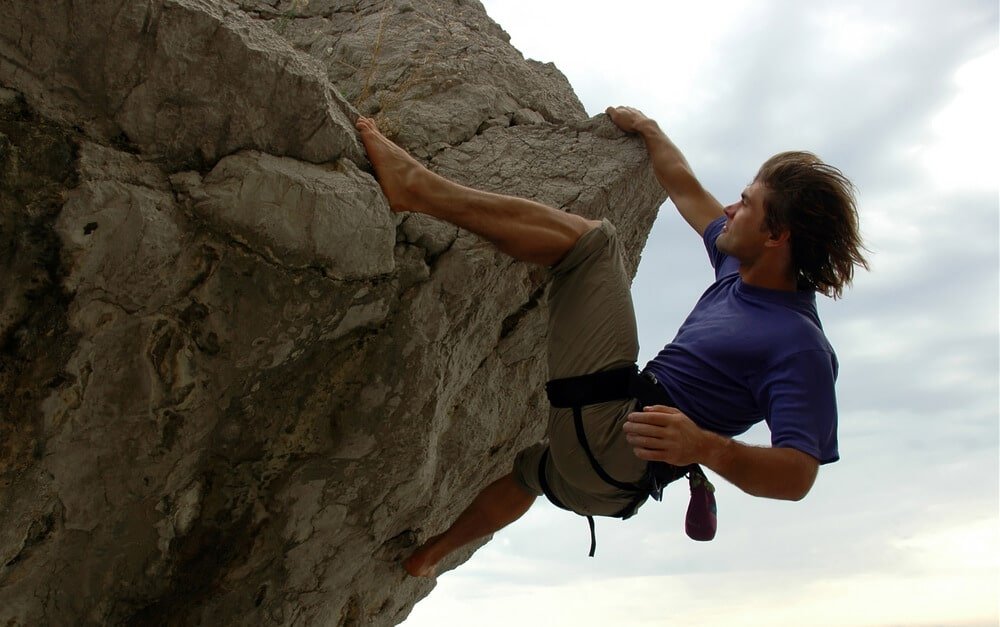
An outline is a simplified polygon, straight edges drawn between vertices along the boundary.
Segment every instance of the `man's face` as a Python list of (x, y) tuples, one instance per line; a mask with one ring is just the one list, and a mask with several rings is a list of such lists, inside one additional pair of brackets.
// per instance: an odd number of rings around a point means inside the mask
[(757, 258), (764, 249), (765, 242), (770, 238), (770, 234), (764, 227), (765, 212), (764, 203), (765, 188), (759, 181), (755, 181), (742, 191), (740, 200), (724, 208), (727, 221), (716, 241), (716, 246), (722, 252), (738, 259), (742, 262), (751, 262)]

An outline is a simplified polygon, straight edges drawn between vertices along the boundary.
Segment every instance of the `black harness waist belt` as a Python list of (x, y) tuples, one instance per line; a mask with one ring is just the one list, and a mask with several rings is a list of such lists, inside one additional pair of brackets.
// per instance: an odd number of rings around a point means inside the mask
[[(571, 408), (573, 412), (575, 429), (580, 444), (586, 454), (595, 473), (606, 483), (625, 492), (635, 494), (630, 503), (613, 517), (626, 519), (634, 515), (641, 504), (650, 496), (658, 501), (662, 499), (662, 491), (665, 486), (686, 474), (711, 488), (701, 469), (697, 465), (678, 467), (662, 462), (650, 462), (642, 479), (637, 483), (622, 482), (609, 475), (600, 464), (589, 445), (583, 422), (582, 407), (616, 400), (637, 399), (639, 406), (660, 405), (673, 406), (673, 401), (651, 373), (641, 372), (634, 364), (627, 367), (593, 373), (574, 377), (551, 380), (546, 383), (546, 391), (551, 405), (556, 408)], [(548, 455), (547, 450), (539, 463), (539, 482), (547, 498), (556, 506), (567, 509), (552, 492), (544, 476)], [(590, 557), (594, 555), (596, 547), (593, 517), (587, 514), (591, 535)]]

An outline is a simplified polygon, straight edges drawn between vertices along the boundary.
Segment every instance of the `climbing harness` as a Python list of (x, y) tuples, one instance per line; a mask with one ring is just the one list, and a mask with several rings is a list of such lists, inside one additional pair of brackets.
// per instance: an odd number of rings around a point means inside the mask
[[(642, 372), (634, 365), (568, 378), (550, 380), (546, 385), (546, 391), (551, 405), (556, 408), (572, 408), (577, 437), (595, 473), (606, 483), (634, 496), (627, 506), (611, 517), (627, 519), (634, 515), (642, 503), (650, 497), (660, 502), (664, 487), (683, 476), (688, 476), (691, 495), (686, 517), (685, 529), (690, 538), (705, 541), (713, 539), (717, 528), (714, 488), (698, 464), (680, 467), (661, 462), (649, 462), (642, 478), (636, 483), (621, 482), (612, 477), (600, 464), (589, 445), (583, 423), (582, 410), (584, 406), (625, 399), (637, 399), (637, 408), (653, 405), (673, 406), (673, 402), (652, 374), (646, 371)], [(555, 497), (544, 476), (549, 453), (546, 448), (539, 463), (538, 476), (540, 485), (547, 498), (558, 507), (572, 511)], [(595, 556), (596, 538), (593, 515), (583, 515), (587, 518), (591, 536), (590, 557)]]

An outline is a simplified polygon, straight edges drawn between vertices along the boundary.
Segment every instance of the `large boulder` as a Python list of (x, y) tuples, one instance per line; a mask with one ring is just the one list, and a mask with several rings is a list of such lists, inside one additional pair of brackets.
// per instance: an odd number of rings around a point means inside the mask
[(476, 1), (358, 1), (92, 0), (0, 1), (0, 425), (0, 625), (397, 624), (434, 584), (406, 576), (398, 561), (417, 541), (443, 529), (483, 486), (508, 470), (516, 452), (544, 436), (546, 271), (503, 257), (475, 236), (426, 217), (390, 212), (352, 127), (358, 114), (374, 115), (393, 137), (438, 172), (471, 186), (532, 198), (585, 217), (609, 217), (618, 225), (632, 272), (663, 195), (653, 178), (641, 143), (618, 132), (604, 116), (589, 120), (564, 77), (552, 66), (524, 60)]

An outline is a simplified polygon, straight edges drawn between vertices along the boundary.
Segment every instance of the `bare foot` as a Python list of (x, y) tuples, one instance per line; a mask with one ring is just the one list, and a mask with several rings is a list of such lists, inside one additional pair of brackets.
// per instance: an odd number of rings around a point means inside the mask
[(440, 535), (431, 538), (419, 548), (403, 562), (403, 567), (411, 576), (432, 578), (436, 577), (436, 568), (438, 560), (432, 555), (432, 548)]
[(405, 151), (382, 134), (372, 119), (359, 116), (356, 125), (369, 158), (376, 171), (377, 178), (392, 210), (396, 212), (420, 210), (420, 191), (434, 175)]

